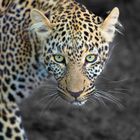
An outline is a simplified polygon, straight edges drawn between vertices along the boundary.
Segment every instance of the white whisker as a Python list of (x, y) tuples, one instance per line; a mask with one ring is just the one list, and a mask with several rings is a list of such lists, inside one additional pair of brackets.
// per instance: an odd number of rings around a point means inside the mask
[(97, 92), (104, 96), (108, 97), (113, 100), (119, 101), (120, 103), (120, 99), (112, 95), (111, 94), (104, 91), (99, 91)]
[(119, 102), (121, 102), (120, 99), (106, 92), (102, 91), (98, 91), (94, 94), (100, 98), (105, 99), (116, 104), (118, 107), (122, 109), (123, 108), (125, 107)]
[(103, 99), (97, 96), (96, 95), (96, 94), (93, 95), (94, 99), (93, 97), (92, 100), (97, 99), (98, 103), (102, 104), (103, 106), (107, 108), (107, 106)]
[(46, 99), (51, 99), (52, 97), (57, 96), (58, 93), (54, 93), (52, 94), (51, 94), (41, 98), (36, 104), (37, 105), (41, 104), (46, 101), (48, 100)]
[(44, 106), (40, 114), (40, 118), (41, 117), (45, 109), (46, 111), (46, 109), (49, 110), (50, 108), (54, 103), (55, 102), (59, 99), (59, 95), (55, 95), (57, 96), (53, 96)]

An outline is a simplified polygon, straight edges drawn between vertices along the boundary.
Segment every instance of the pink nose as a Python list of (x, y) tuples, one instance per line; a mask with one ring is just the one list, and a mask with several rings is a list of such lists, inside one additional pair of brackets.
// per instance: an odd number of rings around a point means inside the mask
[(83, 90), (77, 92), (73, 92), (67, 89), (67, 90), (70, 94), (72, 96), (75, 98), (78, 98), (81, 94), (83, 91)]

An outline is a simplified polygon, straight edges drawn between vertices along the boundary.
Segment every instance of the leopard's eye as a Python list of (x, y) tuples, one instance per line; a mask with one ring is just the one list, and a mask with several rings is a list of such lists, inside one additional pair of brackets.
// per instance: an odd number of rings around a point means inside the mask
[(89, 63), (92, 63), (96, 61), (97, 57), (95, 54), (90, 54), (86, 56), (85, 61)]
[(54, 56), (54, 60), (59, 63), (64, 63), (65, 59), (64, 56), (63, 56), (59, 54), (55, 54)]

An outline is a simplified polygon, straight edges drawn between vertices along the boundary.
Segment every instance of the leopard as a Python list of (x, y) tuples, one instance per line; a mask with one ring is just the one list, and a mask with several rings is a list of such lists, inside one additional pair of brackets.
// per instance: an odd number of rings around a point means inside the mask
[(57, 82), (57, 94), (68, 103), (75, 106), (80, 106), (85, 105), (92, 95), (96, 95), (96, 89), (95, 82), (98, 76), (100, 75), (104, 68), (109, 56), (110, 44), (113, 41), (117, 31), (117, 26), (119, 22), (119, 9), (115, 6), (104, 19), (91, 12), (83, 5), (73, 0), (1, 0), (0, 3), (0, 140), (26, 140), (28, 139), (23, 126), (22, 117), (19, 106), (22, 101), (34, 93), (34, 90), (41, 86), (50, 75), (54, 77)]

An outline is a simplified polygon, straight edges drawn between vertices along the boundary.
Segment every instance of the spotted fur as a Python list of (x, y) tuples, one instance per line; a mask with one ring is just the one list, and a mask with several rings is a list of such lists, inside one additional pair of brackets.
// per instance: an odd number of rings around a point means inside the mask
[[(50, 73), (54, 75), (58, 83), (58, 94), (70, 103), (77, 105), (82, 105), (87, 101), (91, 94), (94, 94), (95, 90), (95, 81), (102, 71), (105, 63), (108, 57), (109, 48), (109, 44), (113, 39), (115, 34), (116, 28), (115, 26), (118, 22), (119, 11), (118, 8), (114, 8), (104, 21), (99, 17), (88, 11), (85, 6), (79, 4), (72, 0), (1, 0), (0, 3), (0, 73), (0, 140), (27, 140), (22, 124), (20, 112), (17, 104), (22, 100), (30, 95), (36, 87), (37, 87), (48, 77)], [(90, 54), (95, 55), (95, 60), (91, 63), (87, 62), (85, 58)], [(60, 64), (55, 60), (54, 56), (60, 54), (64, 59)]]

